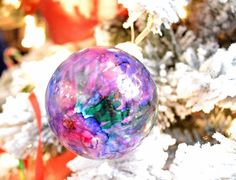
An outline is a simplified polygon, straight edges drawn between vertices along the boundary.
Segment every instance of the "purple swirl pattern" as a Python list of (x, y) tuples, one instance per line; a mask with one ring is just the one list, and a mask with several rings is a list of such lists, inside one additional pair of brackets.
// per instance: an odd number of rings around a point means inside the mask
[(74, 152), (82, 156), (93, 159), (108, 159), (117, 158), (136, 148), (144, 137), (150, 132), (155, 120), (157, 97), (156, 88), (155, 84), (143, 64), (125, 52), (115, 48), (94, 47), (83, 50), (72, 55), (57, 68), (49, 82), (46, 93), (46, 108), (49, 118), (49, 124), (51, 129), (65, 147)]

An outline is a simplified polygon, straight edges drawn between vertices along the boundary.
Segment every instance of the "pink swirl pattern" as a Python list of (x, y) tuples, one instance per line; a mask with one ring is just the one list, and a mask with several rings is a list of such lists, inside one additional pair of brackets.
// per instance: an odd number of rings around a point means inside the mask
[(82, 156), (93, 159), (108, 159), (117, 158), (136, 148), (144, 137), (147, 136), (153, 126), (155, 120), (157, 97), (156, 86), (149, 73), (142, 63), (132, 56), (121, 50), (114, 48), (94, 47), (83, 50), (72, 55), (60, 65), (54, 73), (48, 85), (46, 93), (46, 108), (49, 118), (49, 126), (64, 146), (74, 152)]

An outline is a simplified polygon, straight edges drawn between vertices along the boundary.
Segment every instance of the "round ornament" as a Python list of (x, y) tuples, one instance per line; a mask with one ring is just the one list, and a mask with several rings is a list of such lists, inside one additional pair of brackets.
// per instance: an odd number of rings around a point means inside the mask
[(156, 86), (149, 73), (141, 62), (124, 51), (114, 48), (94, 47), (83, 50), (72, 55), (60, 65), (54, 73), (49, 82), (46, 93), (46, 107), (49, 118), (49, 123), (50, 127), (62, 144), (70, 150), (82, 156), (93, 159), (108, 159), (117, 158), (136, 148), (144, 137), (147, 136), (153, 126), (155, 120), (157, 97)]

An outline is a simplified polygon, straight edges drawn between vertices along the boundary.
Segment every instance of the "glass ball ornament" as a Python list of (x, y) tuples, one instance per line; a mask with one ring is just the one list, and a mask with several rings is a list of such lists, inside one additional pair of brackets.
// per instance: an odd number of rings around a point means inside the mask
[(72, 55), (58, 67), (50, 79), (46, 92), (46, 108), (49, 119), (49, 126), (62, 144), (70, 150), (84, 157), (95, 159), (109, 159), (118, 158), (137, 147), (145, 136), (147, 136), (154, 124), (156, 111), (157, 97), (156, 86), (149, 73), (142, 63), (132, 56), (125, 52), (116, 48), (95, 47), (85, 49)]

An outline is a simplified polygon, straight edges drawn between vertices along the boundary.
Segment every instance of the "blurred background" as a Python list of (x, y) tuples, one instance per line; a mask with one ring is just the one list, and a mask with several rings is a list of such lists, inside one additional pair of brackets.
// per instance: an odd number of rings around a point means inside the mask
[[(112, 0), (0, 0), (0, 151), (0, 180), (7, 180), (44, 179), (48, 180), (73, 179), (110, 179), (182, 179), (236, 179), (236, 73), (236, 0)], [(101, 46), (115, 46), (120, 45), (129, 52), (137, 55), (150, 72), (158, 87), (158, 113), (155, 126), (150, 136), (145, 139), (143, 144), (128, 157), (112, 161), (98, 161), (86, 160), (66, 150), (58, 141), (48, 127), (45, 109), (45, 92), (49, 79), (56, 68), (62, 62), (73, 52), (96, 45)], [(136, 50), (130, 44), (120, 44), (129, 41), (135, 42)], [(43, 124), (40, 131), (38, 124)]]

